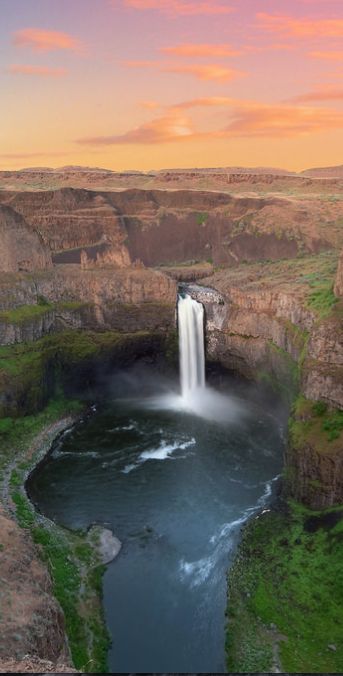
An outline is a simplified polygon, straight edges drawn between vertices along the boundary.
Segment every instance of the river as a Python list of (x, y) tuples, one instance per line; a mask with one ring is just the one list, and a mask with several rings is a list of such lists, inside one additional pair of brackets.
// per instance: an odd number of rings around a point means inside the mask
[(104, 578), (104, 603), (107, 624), (113, 641), (109, 656), (110, 672), (225, 672), (224, 643), (225, 639), (226, 577), (243, 522), (268, 504), (282, 466), (284, 414), (280, 413), (278, 405), (264, 399), (259, 390), (241, 381), (226, 379), (226, 396), (214, 393), (214, 413), (224, 410), (228, 415), (197, 415), (183, 405), (180, 396), (112, 398), (59, 439), (47, 460), (30, 478), (28, 487), (31, 498), (42, 513), (62, 525), (72, 529), (85, 529), (94, 523), (110, 526), (123, 545), (120, 554), (107, 568)]

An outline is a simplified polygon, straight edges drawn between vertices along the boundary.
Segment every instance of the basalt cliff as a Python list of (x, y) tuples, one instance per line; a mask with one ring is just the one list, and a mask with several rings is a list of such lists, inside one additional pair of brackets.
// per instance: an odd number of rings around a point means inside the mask
[[(50, 426), (63, 416), (60, 402), (54, 412), (46, 408), (63, 398), (88, 400), (97, 387), (108, 383), (108, 374), (132, 364), (136, 359), (173, 361), (175, 357), (175, 307), (178, 281), (187, 282), (191, 293), (205, 305), (207, 359), (261, 383), (288, 402), (292, 408), (285, 459), (284, 493), (313, 509), (328, 508), (343, 502), (343, 337), (342, 180), (306, 177), (225, 175), (225, 191), (217, 188), (224, 175), (216, 178), (216, 189), (206, 190), (201, 172), (180, 181), (177, 173), (153, 176), (152, 187), (144, 189), (129, 175), (125, 190), (105, 189), (109, 176), (95, 177), (103, 186), (91, 189), (67, 187), (37, 191), (12, 189), (10, 174), (0, 193), (0, 441), (2, 445), (4, 528), (27, 554), (29, 576), (22, 565), (21, 584), (26, 596), (31, 585), (32, 599), (14, 628), (8, 606), (2, 613), (2, 634), (30, 637), (15, 645), (4, 640), (0, 645), (0, 659), (22, 659), (30, 651), (39, 658), (69, 663), (69, 649), (65, 639), (63, 615), (52, 594), (49, 574), (43, 571), (36, 546), (29, 540), (29, 519), (18, 495), (17, 455), (24, 467), (35, 420), (49, 410)], [(1, 551), (0, 569), (10, 591), (15, 582), (17, 566), (11, 560), (9, 540)], [(34, 589), (44, 587), (45, 610), (37, 606)], [(301, 185), (302, 197), (286, 194), (292, 182)], [(173, 188), (192, 180), (198, 182), (195, 190)], [(49, 628), (35, 639), (38, 614), (40, 624)], [(18, 512), (26, 530), (22, 531), (13, 521)], [(20, 444), (13, 442), (15, 430), (21, 430)], [(261, 185), (269, 185), (268, 194), (261, 194)], [(173, 189), (157, 189), (168, 181)], [(51, 649), (49, 636), (59, 637)], [(245, 184), (244, 194), (236, 186)]]

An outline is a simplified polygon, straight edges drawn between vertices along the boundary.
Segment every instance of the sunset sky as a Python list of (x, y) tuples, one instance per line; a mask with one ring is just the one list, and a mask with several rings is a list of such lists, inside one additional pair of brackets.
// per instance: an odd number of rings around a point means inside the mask
[(0, 130), (0, 169), (13, 169), (28, 166), (58, 166), (74, 164), (105, 167), (115, 170), (218, 166), (275, 166), (295, 170), (343, 163), (343, 0), (0, 0), (0, 85), (1, 89)]

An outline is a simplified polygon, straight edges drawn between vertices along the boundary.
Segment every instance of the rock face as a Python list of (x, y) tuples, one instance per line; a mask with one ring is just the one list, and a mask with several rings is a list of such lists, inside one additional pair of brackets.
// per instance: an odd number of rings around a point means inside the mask
[(9, 272), (28, 271), (46, 269), (52, 266), (51, 257), (49, 251), (44, 245), (41, 239), (35, 231), (30, 228), (20, 214), (9, 207), (0, 205), (0, 239), (1, 243), (0, 254), (0, 271)]
[(39, 560), (35, 547), (26, 532), (7, 516), (0, 506), (0, 526), (1, 536), (0, 569), (1, 579), (0, 660), (5, 660), (11, 657), (17, 660), (21, 660), (29, 654), (49, 660), (55, 663), (59, 660), (69, 663), (69, 658), (64, 629), (64, 618), (61, 610), (52, 594), (52, 587), (50, 578), (45, 568)]
[(335, 283), (334, 291), (336, 296), (339, 297), (343, 296), (343, 250), (342, 250), (338, 265), (337, 273)]
[(291, 437), (287, 448), (286, 459), (287, 492), (299, 502), (304, 503), (312, 509), (323, 509), (342, 504), (343, 500), (343, 454), (341, 445), (334, 447), (327, 442), (328, 452), (324, 453), (318, 452), (315, 443), (303, 443), (300, 447), (296, 447)]
[[(160, 272), (136, 268), (117, 269), (105, 268), (86, 270), (81, 270), (79, 266), (59, 266), (44, 274), (26, 276), (22, 275), (6, 278), (0, 286), (0, 344), (5, 345), (37, 340), (45, 335), (68, 329), (116, 330), (122, 332), (130, 332), (152, 330), (167, 331), (175, 324), (176, 282)], [(27, 306), (26, 310), (33, 310), (20, 317), (20, 306)], [(8, 313), (8, 308), (19, 308), (18, 320), (14, 311)], [(38, 305), (43, 299), (44, 305)]]
[[(308, 303), (310, 289), (306, 288), (307, 275), (304, 261), (290, 263), (285, 262), (273, 265), (253, 266), (230, 271), (217, 272), (213, 276), (202, 281), (203, 286), (187, 285), (187, 291), (204, 305), (206, 318), (207, 350), (208, 359), (215, 361), (248, 377), (271, 385), (291, 404), (300, 391), (305, 398), (300, 414), (294, 413), (294, 423), (297, 435), (291, 434), (286, 456), (287, 493), (315, 510), (339, 504), (343, 501), (343, 455), (342, 432), (330, 439), (323, 424), (343, 408), (343, 340), (341, 303), (337, 303), (327, 317), (320, 319)], [(320, 402), (320, 407), (327, 417), (316, 417), (316, 402)]]
[(172, 265), (192, 260), (210, 262), (216, 265), (235, 266), (240, 262), (268, 259), (292, 258), (300, 252), (314, 253), (342, 244), (339, 203), (316, 200), (298, 200), (277, 197), (235, 196), (221, 192), (208, 192), (197, 190), (145, 190), (133, 189), (115, 192), (98, 192), (78, 189), (64, 188), (59, 190), (40, 192), (12, 192), (0, 191), (0, 204), (6, 204), (22, 215), (31, 228), (37, 231), (52, 253), (54, 262), (63, 264), (80, 263), (83, 250), (90, 264), (124, 266), (139, 259), (147, 266)]

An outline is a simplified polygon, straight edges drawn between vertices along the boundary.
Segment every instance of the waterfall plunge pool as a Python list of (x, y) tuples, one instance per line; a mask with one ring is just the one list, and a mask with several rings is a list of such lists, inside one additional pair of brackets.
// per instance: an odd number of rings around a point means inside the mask
[[(205, 388), (198, 361), (192, 361), (198, 375), (182, 373), (186, 390), (181, 397), (176, 391), (166, 393), (165, 383), (158, 396), (132, 397), (114, 398), (57, 440), (49, 456), (30, 477), (27, 487), (32, 501), (43, 514), (69, 529), (86, 529), (95, 522), (111, 528), (123, 545), (119, 556), (107, 568), (103, 583), (106, 621), (113, 641), (109, 656), (109, 670), (114, 673), (223, 672), (225, 668), (224, 642), (225, 638), (226, 574), (233, 557), (243, 523), (268, 503), (282, 466), (283, 428), (286, 416), (277, 403), (265, 400), (259, 390), (240, 380), (226, 378), (224, 392)], [(184, 337), (187, 348), (194, 349), (189, 341), (194, 327)]]

